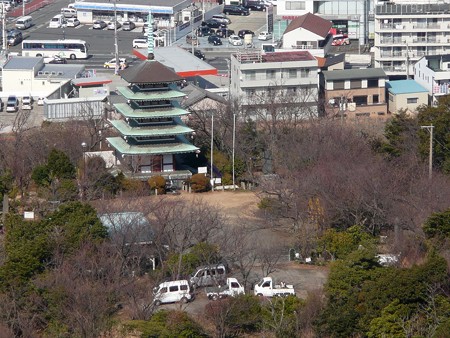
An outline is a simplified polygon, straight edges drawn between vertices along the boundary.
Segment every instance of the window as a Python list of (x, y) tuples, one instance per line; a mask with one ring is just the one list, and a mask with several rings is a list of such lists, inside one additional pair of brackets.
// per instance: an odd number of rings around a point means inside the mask
[(285, 6), (286, 10), (305, 10), (305, 2), (303, 1), (286, 1)]
[(373, 95), (373, 102), (374, 104), (379, 103), (379, 95)]
[(180, 285), (180, 290), (186, 291), (187, 289), (188, 291), (188, 286), (186, 285)]
[(289, 69), (288, 72), (288, 77), (291, 78), (297, 78), (297, 69)]
[(262, 287), (266, 288), (270, 287), (270, 281), (265, 281), (267, 282), (263, 283)]
[(353, 89), (360, 89), (362, 87), (361, 80), (351, 80), (350, 83), (350, 88)]
[(310, 70), (308, 69), (303, 68), (301, 69), (300, 70), (300, 75), (302, 78), (306, 78), (309, 77)]
[(295, 87), (288, 87), (287, 90), (287, 94), (290, 95), (295, 94), (297, 92), (297, 88)]
[(367, 96), (355, 96), (354, 95), (353, 100), (356, 104), (358, 106), (363, 105), (367, 105)]
[(169, 288), (169, 292), (174, 292), (178, 291), (178, 286), (170, 286)]
[(389, 95), (389, 101), (392, 102), (394, 101), (394, 95), (390, 94)]
[(218, 274), (221, 275), (225, 273), (224, 269), (219, 268), (217, 271)]
[(407, 104), (413, 104), (418, 103), (418, 98), (407, 98)]
[(166, 293), (167, 291), (167, 287), (164, 287), (160, 289), (160, 293)]
[(368, 79), (368, 88), (377, 88), (378, 86), (378, 79)]
[(245, 78), (248, 80), (254, 80), (256, 79), (256, 75), (255, 71), (247, 71), (245, 74)]
[(334, 81), (334, 84), (333, 89), (336, 90), (341, 90), (345, 89), (345, 81)]
[(275, 79), (275, 74), (276, 74), (275, 70), (268, 69), (270, 70), (266, 70), (266, 78), (269, 79)]
[(231, 288), (238, 288), (239, 287), (238, 283), (235, 282), (231, 282)]

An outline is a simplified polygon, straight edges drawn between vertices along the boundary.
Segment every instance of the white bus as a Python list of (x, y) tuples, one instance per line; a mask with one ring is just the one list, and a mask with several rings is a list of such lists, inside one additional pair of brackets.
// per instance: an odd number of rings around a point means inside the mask
[(73, 39), (57, 40), (27, 40), (22, 41), (22, 55), (25, 56), (48, 57), (58, 56), (62, 58), (79, 59), (84, 59), (88, 58), (88, 45), (86, 41)]

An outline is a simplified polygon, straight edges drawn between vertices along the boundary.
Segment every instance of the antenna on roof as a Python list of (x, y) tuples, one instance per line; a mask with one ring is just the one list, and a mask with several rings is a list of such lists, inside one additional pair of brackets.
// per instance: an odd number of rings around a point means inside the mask
[(153, 27), (153, 20), (151, 11), (149, 11), (147, 23), (148, 25), (147, 37), (148, 49), (148, 54), (147, 59), (149, 60), (153, 60), (154, 58), (154, 46)]

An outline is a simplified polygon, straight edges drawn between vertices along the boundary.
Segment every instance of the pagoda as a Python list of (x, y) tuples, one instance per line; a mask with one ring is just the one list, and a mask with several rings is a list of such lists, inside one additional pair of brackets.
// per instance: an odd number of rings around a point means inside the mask
[[(117, 87), (117, 91), (126, 99), (126, 103), (114, 104), (115, 110), (121, 115), (122, 119), (109, 121), (121, 136), (107, 138), (108, 143), (115, 149), (116, 162), (120, 167), (125, 175), (143, 179), (155, 175), (161, 175), (170, 179), (180, 179), (189, 177), (191, 173), (187, 171), (177, 171), (176, 159), (178, 154), (196, 153), (200, 150), (189, 142), (185, 135), (192, 134), (194, 130), (185, 125), (180, 117), (191, 113), (181, 108), (179, 100), (187, 95), (177, 89), (183, 80), (177, 73), (154, 59), (154, 46), (153, 35), (148, 33), (148, 58), (135, 67), (127, 68), (120, 73), (121, 77), (129, 84), (125, 87)], [(148, 26), (152, 28), (152, 16), (149, 12), (148, 21)]]

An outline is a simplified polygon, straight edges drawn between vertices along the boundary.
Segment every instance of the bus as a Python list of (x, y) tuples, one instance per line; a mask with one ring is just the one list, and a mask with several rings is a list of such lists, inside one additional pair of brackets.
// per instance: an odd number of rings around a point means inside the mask
[(54, 40), (27, 40), (22, 41), (22, 56), (49, 57), (57, 56), (61, 58), (80, 59), (84, 59), (88, 58), (88, 45), (85, 41), (76, 39)]

